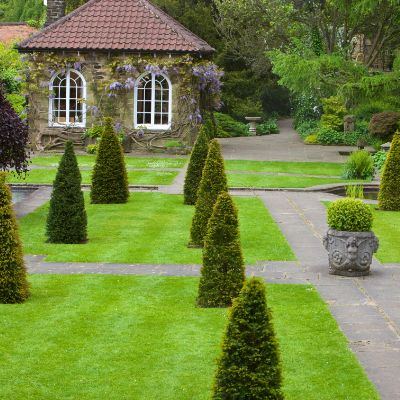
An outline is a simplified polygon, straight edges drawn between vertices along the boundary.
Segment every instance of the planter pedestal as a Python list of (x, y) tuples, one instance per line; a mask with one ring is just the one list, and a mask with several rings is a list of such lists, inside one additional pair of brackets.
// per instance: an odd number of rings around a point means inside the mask
[(122, 144), (121, 142), (122, 148), (124, 153), (130, 153), (131, 149), (131, 138), (129, 137), (125, 137), (124, 139), (123, 137)]
[(249, 130), (252, 136), (255, 136), (256, 134), (256, 121), (258, 121), (262, 118), (260, 117), (246, 117), (244, 118), (250, 122), (250, 126)]
[(96, 138), (86, 137), (84, 141), (84, 147), (86, 148), (90, 145), (97, 144), (97, 140)]
[(373, 255), (377, 250), (379, 246), (379, 240), (372, 231), (364, 232), (357, 232), (337, 231), (330, 228), (323, 240), (324, 245), (329, 253), (329, 274), (353, 277), (360, 276), (365, 276), (370, 274), (370, 267)]

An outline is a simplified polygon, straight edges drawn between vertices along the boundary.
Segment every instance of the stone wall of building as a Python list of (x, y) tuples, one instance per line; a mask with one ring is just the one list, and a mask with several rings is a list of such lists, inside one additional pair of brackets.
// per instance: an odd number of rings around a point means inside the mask
[[(37, 138), (41, 145), (48, 143), (56, 137), (58, 133), (65, 135), (72, 135), (74, 142), (78, 143), (82, 134), (89, 128), (100, 123), (99, 115), (95, 116), (91, 111), (87, 112), (86, 117), (86, 127), (52, 127), (49, 123), (49, 100), (47, 96), (38, 93), (32, 101), (39, 108), (40, 112), (39, 117), (29, 121), (32, 142), (35, 143)], [(81, 72), (86, 81), (86, 100), (88, 105), (92, 104), (97, 105), (93, 101), (93, 87), (97, 86), (102, 92), (106, 96), (102, 83), (110, 79), (110, 72), (107, 66), (109, 59), (109, 54), (100, 52), (75, 52), (67, 55), (78, 59), (83, 65)], [(133, 130), (134, 98), (133, 90), (127, 97), (124, 107), (122, 115), (117, 111), (114, 117), (115, 123), (120, 123), (128, 130)], [(179, 94), (179, 85), (176, 77), (170, 78), (172, 85), (172, 122), (176, 119)], [(187, 128), (188, 133), (183, 140), (186, 145), (192, 145), (197, 135), (197, 129), (191, 129)], [(165, 142), (171, 140), (158, 137), (153, 143), (155, 147), (162, 147)], [(151, 138), (160, 131), (145, 130), (147, 138)], [(162, 55), (157, 58), (161, 61), (169, 56), (167, 55)], [(140, 148), (140, 146), (133, 141), (132, 148)]]

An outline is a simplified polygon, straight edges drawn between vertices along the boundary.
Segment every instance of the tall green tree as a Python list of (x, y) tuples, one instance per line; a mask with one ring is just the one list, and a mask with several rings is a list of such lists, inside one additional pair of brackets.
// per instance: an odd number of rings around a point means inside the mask
[(283, 400), (284, 396), (281, 389), (282, 383), (281, 363), (278, 345), (272, 322), (272, 314), (267, 306), (265, 285), (262, 280), (254, 277), (246, 282), (238, 298), (234, 299), (228, 318), (228, 324), (220, 345), (221, 352), (217, 360), (217, 366), (212, 389), (212, 400), (238, 399), (259, 400)]
[(197, 196), (194, 215), (192, 221), (190, 229), (190, 244), (199, 246), (203, 246), (204, 239), (207, 233), (207, 228), (208, 222), (212, 214), (213, 208), (220, 194), (228, 191), (227, 177), (226, 176), (224, 162), (220, 150), (220, 145), (217, 139), (213, 139), (210, 143), (210, 145), (201, 180)]
[(58, 243), (75, 244), (83, 242), (87, 239), (87, 217), (85, 209), (83, 194), (81, 190), (81, 176), (76, 157), (74, 152), (72, 140), (68, 140), (66, 143), (65, 151), (61, 159), (53, 186), (53, 190), (51, 195), (49, 211), (47, 218), (46, 233), (51, 243)]
[(379, 208), (385, 210), (400, 211), (400, 134), (398, 130), (394, 136), (383, 168), (378, 199)]
[(23, 259), (22, 243), (19, 237), (19, 227), (11, 204), (12, 198), (11, 190), (6, 183), (7, 173), (0, 173), (0, 303), (5, 304), (21, 303), (27, 299), (30, 295), (29, 288), (30, 284), (27, 280), (25, 263)]
[(111, 204), (126, 203), (129, 198), (129, 190), (127, 174), (124, 156), (120, 141), (112, 125), (113, 119), (107, 116), (104, 120), (105, 125), (97, 151), (95, 163), (92, 174), (92, 181), (90, 195), (92, 204)]
[(202, 258), (202, 267), (200, 270), (201, 275), (198, 288), (197, 306), (201, 307), (223, 307), (230, 306), (234, 298), (238, 297), (245, 281), (245, 271), (240, 242), (238, 212), (235, 206), (233, 199), (228, 193), (224, 192), (219, 195), (208, 224), (207, 234), (204, 241), (204, 248)]
[(189, 205), (195, 205), (197, 198), (197, 193), (201, 179), (204, 167), (208, 152), (209, 146), (208, 142), (209, 142), (207, 133), (204, 124), (200, 129), (196, 142), (193, 147), (189, 161), (184, 183), (183, 194), (184, 192), (184, 204)]

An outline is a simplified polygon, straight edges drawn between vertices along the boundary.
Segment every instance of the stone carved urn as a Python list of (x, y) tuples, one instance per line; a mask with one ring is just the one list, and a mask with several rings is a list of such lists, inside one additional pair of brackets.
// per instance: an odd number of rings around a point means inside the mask
[(329, 253), (329, 273), (332, 274), (352, 277), (359, 276), (365, 276), (370, 274), (370, 267), (373, 255), (378, 250), (379, 244), (379, 240), (372, 231), (362, 232), (337, 231), (329, 227), (327, 235), (323, 237), (323, 242), (325, 247)]

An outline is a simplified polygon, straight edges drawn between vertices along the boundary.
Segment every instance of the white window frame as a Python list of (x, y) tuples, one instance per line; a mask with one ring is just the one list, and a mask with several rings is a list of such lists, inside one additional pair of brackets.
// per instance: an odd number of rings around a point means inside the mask
[(137, 129), (142, 126), (144, 126), (148, 129), (157, 130), (167, 130), (171, 127), (172, 115), (172, 85), (170, 80), (167, 76), (163, 74), (159, 74), (167, 80), (169, 96), (168, 97), (168, 124), (164, 125), (154, 124), (155, 112), (155, 83), (156, 75), (146, 72), (139, 76), (136, 82), (140, 82), (145, 75), (151, 75), (152, 79), (151, 109), (151, 124), (137, 124), (137, 113), (138, 91), (138, 87), (134, 87), (134, 113), (133, 117), (134, 123), (134, 128)]
[[(83, 102), (82, 113), (82, 122), (72, 122), (66, 121), (69, 119), (70, 105), (70, 73), (73, 72), (77, 74), (82, 80), (83, 86), (83, 98), (85, 101), (87, 96), (86, 81), (83, 76), (80, 72), (74, 69), (69, 69), (65, 72), (66, 78), (66, 114), (67, 118), (65, 123), (53, 122), (53, 108), (52, 110), (53, 99), (49, 99), (49, 104), (48, 127), (63, 127), (72, 125), (78, 127), (86, 127), (86, 104), (87, 103)], [(51, 82), (53, 88), (53, 83), (57, 76), (63, 72), (60, 72), (56, 74), (55, 73), (51, 81)]]

